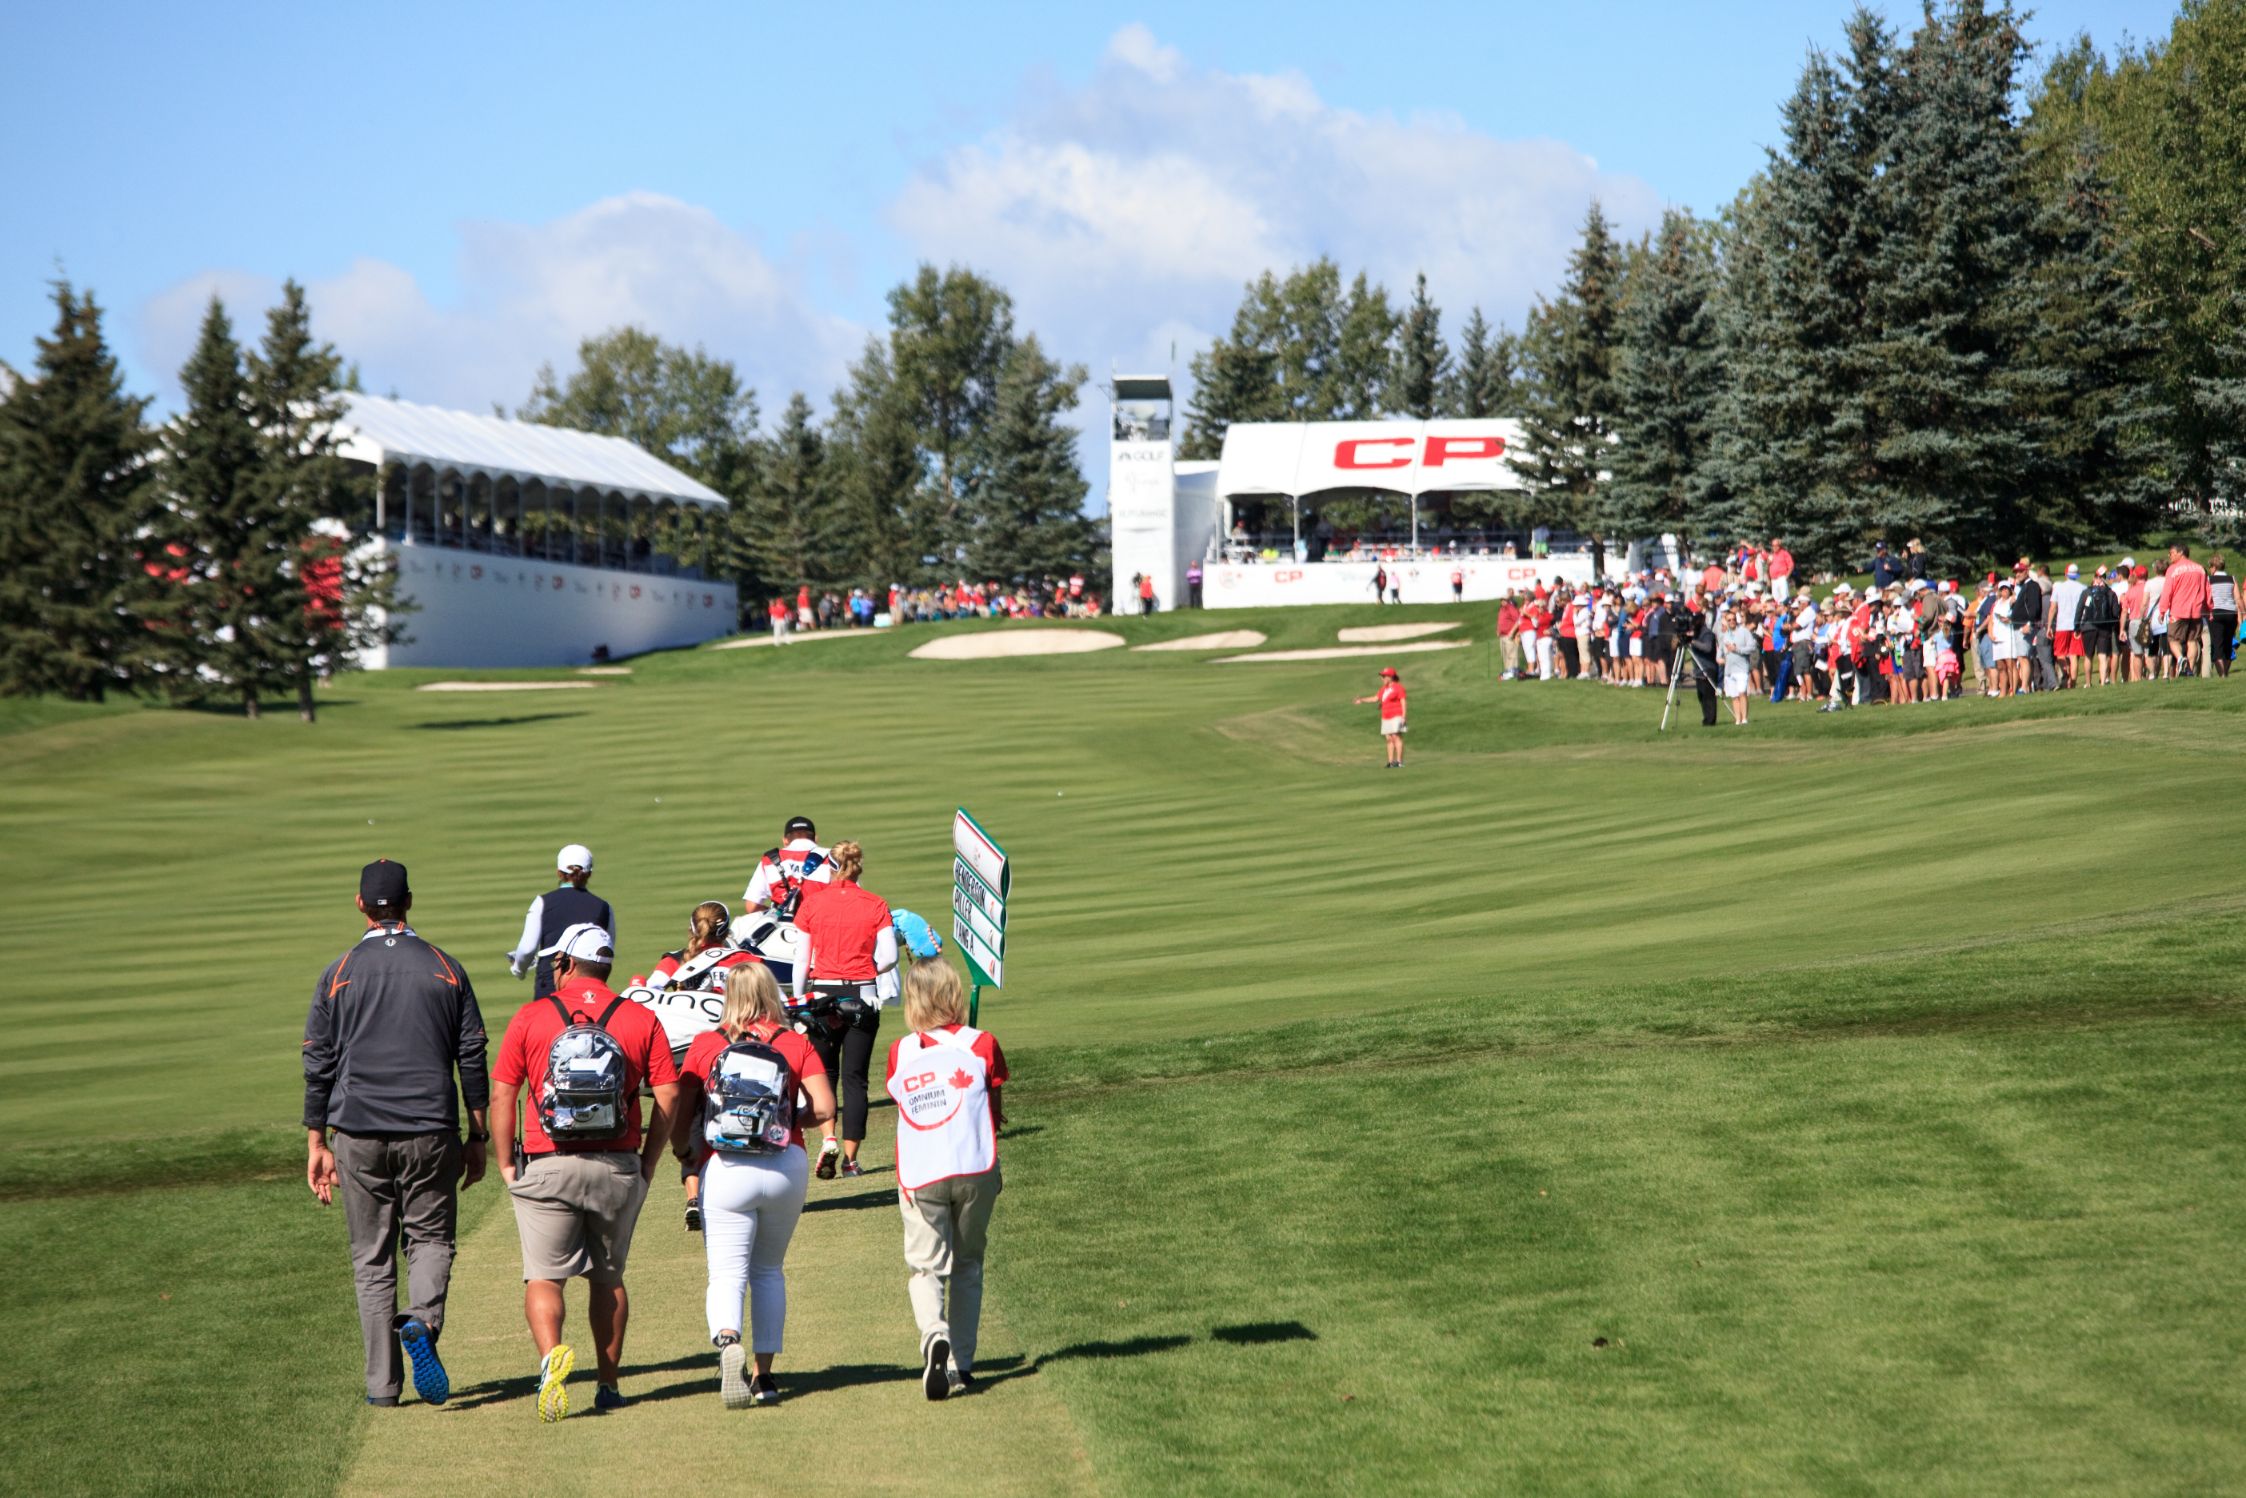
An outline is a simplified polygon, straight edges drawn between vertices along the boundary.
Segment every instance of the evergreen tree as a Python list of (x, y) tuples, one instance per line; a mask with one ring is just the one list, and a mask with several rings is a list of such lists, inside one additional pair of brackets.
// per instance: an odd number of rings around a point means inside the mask
[(1268, 270), (1246, 288), (1228, 334), (1215, 340), (1189, 363), (1194, 387), (1187, 409), (1186, 430), (1179, 447), (1181, 458), (1210, 460), (1220, 457), (1226, 429), (1236, 421), (1273, 421), (1286, 419), (1279, 388), (1278, 319), (1280, 296), (1277, 280)]
[(344, 369), (333, 346), (315, 341), (303, 288), (292, 279), (284, 284), (282, 301), (270, 311), (262, 345), (247, 358), (248, 407), (258, 446), (258, 467), (252, 482), (255, 502), (282, 554), (263, 623), (267, 648), (295, 690), (301, 720), (315, 721), (314, 680), (355, 664), (361, 650), (402, 639), (393, 571), (369, 559), (352, 544), (371, 529), (373, 491), (370, 475), (357, 474), (337, 450), (336, 428), (343, 417)]
[(792, 395), (776, 431), (762, 443), (757, 493), (735, 507), (741, 542), (749, 552), (758, 576), (770, 585), (786, 589), (845, 580), (836, 551), (837, 518), (826, 466), (826, 442), (812, 419), (811, 406), (801, 391)]
[(832, 482), (840, 550), (849, 560), (848, 572), (874, 587), (925, 579), (943, 544), (930, 505), (923, 458), (915, 439), (912, 414), (893, 376), (884, 344), (871, 339), (845, 387), (836, 393), (828, 434), (827, 460)]
[(2168, 416), (2159, 387), (2160, 335), (2129, 275), (2119, 222), (2120, 204), (2095, 135), (2083, 134), (2076, 143), (2037, 224), (2035, 268), (2023, 291), (2030, 297), (2025, 368), (2040, 372), (2039, 380), (2014, 382), (2018, 414), (2028, 426), (2032, 454), (2018, 514), (2008, 518), (2006, 546), (2040, 555), (2091, 548), (2109, 540), (2132, 544), (2157, 522), (2168, 495), (2162, 476), (2170, 456), (2164, 441)]
[(147, 399), (125, 395), (121, 373), (102, 335), (100, 311), (91, 293), (79, 297), (66, 282), (53, 288), (57, 317), (52, 334), (38, 341), (33, 373), (25, 378), (6, 370), (9, 388), (0, 403), (0, 690), (12, 695), (53, 694), (97, 702), (111, 689), (132, 686), (139, 674), (148, 633), (133, 609), (147, 579), (141, 556), (157, 503), (149, 462), (153, 441), (144, 421)]
[(1424, 421), (1437, 416), (1445, 405), (1453, 375), (1449, 356), (1440, 334), (1440, 311), (1429, 298), (1425, 273), (1416, 276), (1413, 294), (1402, 322), (1393, 381), (1395, 408)]
[(1560, 521), (1590, 537), (1595, 568), (1603, 568), (1604, 473), (1613, 458), (1609, 446), (1614, 414), (1613, 365), (1619, 338), (1619, 300), (1622, 257), (1599, 204), (1593, 202), (1559, 296), (1533, 308), (1523, 343), (1522, 435), (1508, 462), (1531, 486), (1531, 518)]
[(1075, 406), (1086, 372), (1081, 366), (1062, 367), (1046, 357), (1033, 334), (1012, 347), (1002, 368), (997, 401), (985, 445), (987, 461), (977, 486), (969, 557), (974, 573), (987, 578), (1032, 580), (1064, 575), (1089, 563), (1096, 544), (1096, 529), (1081, 509), (1088, 488), (1076, 462), (1076, 432), (1060, 419)]
[(1508, 417), (1516, 414), (1517, 339), (1505, 328), (1491, 329), (1478, 306), (1473, 309), (1461, 330), (1457, 360), (1444, 384), (1439, 414), (1456, 418)]
[[(1742, 515), (1758, 534), (1782, 536), (1806, 566), (1860, 566), (1864, 545), (1889, 527), (1875, 491), (1883, 429), (1866, 391), (1872, 260), (1883, 238), (1885, 199), (1874, 192), (1891, 131), (1893, 38), (1876, 16), (1861, 10), (1849, 20), (1846, 72), (1815, 52), (1783, 109), (1783, 143), (1734, 206), (1727, 227), (1718, 320), (1729, 379), (1716, 407), (1712, 471), (1737, 500), (1728, 513), (1703, 515), (1703, 527)], [(1739, 538), (1727, 525), (1694, 538), (1722, 544)]]
[[(1341, 303), (1339, 334), (1327, 401), (1319, 420), (1371, 420), (1391, 410), (1391, 383), (1398, 363), (1397, 336), (1402, 320), (1390, 306), (1385, 288), (1373, 286), (1361, 271), (1354, 279), (1346, 300)], [(1439, 361), (1442, 346), (1437, 338), (1434, 348)], [(1435, 386), (1429, 385), (1429, 405)]]
[(185, 552), (190, 580), (160, 617), (168, 645), (166, 685), (175, 695), (197, 696), (214, 684), (240, 702), (248, 717), (257, 718), (263, 693), (292, 684), (288, 663), (275, 637), (282, 619), (300, 623), (304, 601), (291, 576), (298, 536), (263, 481), (263, 462), (241, 355), (223, 304), (214, 295), (206, 310), (196, 344), (180, 374), (184, 408), (163, 430), (163, 479), (172, 509), (161, 538)]
[(2012, 106), (2025, 43), (2010, 4), (1963, 0), (1928, 16), (1897, 61), (1892, 135), (1872, 198), (1882, 205), (1881, 236), (1871, 258), (1866, 306), (1874, 335), (1860, 347), (1866, 403), (1878, 421), (1874, 469), (1860, 487), (1885, 524), (1954, 557), (2009, 552), (2025, 539), (2019, 482), (2035, 453), (2019, 407), (2049, 374), (2031, 365), (2034, 303), (2026, 284), (2033, 271), (2035, 206)]
[(1712, 301), (1717, 277), (1712, 237), (1688, 212), (1669, 210), (1651, 247), (1637, 258), (1621, 320), (1621, 342), (1614, 365), (1615, 440), (1605, 518), (1624, 538), (1646, 538), (1670, 531), (1689, 539), (1700, 516), (1710, 511), (1709, 491), (1717, 486), (1709, 456), (1711, 420), (1723, 383), (1722, 353)]
[(1278, 303), (1267, 318), (1277, 362), (1281, 420), (1316, 421), (1335, 419), (1343, 401), (1343, 328), (1347, 310), (1338, 265), (1323, 257), (1311, 265), (1291, 272), (1278, 288)]

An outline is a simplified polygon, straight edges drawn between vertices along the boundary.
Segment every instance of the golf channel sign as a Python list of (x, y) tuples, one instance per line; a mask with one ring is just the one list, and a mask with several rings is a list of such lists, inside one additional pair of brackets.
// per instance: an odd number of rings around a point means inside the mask
[(1005, 853), (963, 808), (956, 812), (954, 827), (954, 941), (967, 959), (974, 981), (980, 986), (1003, 986), (1006, 910), (1011, 876)]

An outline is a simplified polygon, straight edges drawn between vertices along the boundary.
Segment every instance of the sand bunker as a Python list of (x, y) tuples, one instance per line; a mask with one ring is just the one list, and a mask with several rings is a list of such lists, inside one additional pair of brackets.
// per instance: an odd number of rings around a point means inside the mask
[(1341, 628), (1337, 633), (1337, 639), (1346, 643), (1402, 641), (1438, 633), (1458, 627), (1456, 621)]
[[(830, 629), (825, 631), (791, 632), (788, 638), (788, 646), (849, 638), (869, 638), (884, 631)], [(708, 647), (716, 650), (725, 650), (773, 646), (777, 643), (770, 633), (722, 641)]]
[(594, 689), (598, 684), (590, 681), (444, 681), (425, 684), (416, 689), (423, 692), (502, 692)]
[(579, 668), (577, 674), (584, 676), (597, 676), (620, 677), (632, 674), (632, 667), (618, 665), (592, 666)]
[(1254, 654), (1222, 657), (1216, 663), (1305, 661), (1363, 657), (1383, 657), (1405, 654), (1465, 648), (1469, 641), (1438, 641), (1384, 646), (1324, 648), (1276, 651)]
[(1124, 646), (1124, 637), (1104, 631), (1073, 629), (1024, 629), (981, 632), (937, 638), (912, 650), (912, 658), (932, 660), (962, 660), (1094, 652)]
[(1209, 633), (1132, 647), (1135, 652), (1153, 652), (1250, 649), (1264, 644), (1267, 638), (1262, 632), (1246, 629)]

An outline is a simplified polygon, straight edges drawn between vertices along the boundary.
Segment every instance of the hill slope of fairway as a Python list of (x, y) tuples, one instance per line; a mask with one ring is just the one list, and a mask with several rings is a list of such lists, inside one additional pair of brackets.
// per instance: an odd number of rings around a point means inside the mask
[[(2198, 1491), (2246, 1482), (2237, 1242), (2245, 1227), (2244, 806), (2231, 784), (2246, 690), (2223, 682), (1829, 715), (1761, 708), (1749, 730), (1655, 729), (1661, 694), (1492, 680), (1486, 610), (1437, 609), (1475, 648), (1398, 660), (1413, 694), (1410, 767), (1386, 774), (1367, 693), (1379, 658), (1224, 668), (1185, 651), (914, 661), (930, 631), (644, 658), (591, 692), (421, 694), (433, 672), (341, 681), (316, 729), (197, 713), (31, 709), (0, 716), (7, 1054), (0, 1057), (0, 1241), (36, 1269), (7, 1294), (30, 1389), (0, 1407), (0, 1441), (58, 1452), (55, 1491), (103, 1491), (122, 1471), (70, 1432), (131, 1421), (148, 1466), (200, 1491), (404, 1491), (429, 1452), (497, 1486), (528, 1470), (718, 1479), (768, 1414), (720, 1411), (699, 1321), (699, 1243), (676, 1232), (674, 1185), (656, 1199), (637, 1260), (631, 1412), (542, 1431), (528, 1413), (512, 1226), (494, 1192), (471, 1193), (447, 1342), (472, 1400), (360, 1418), (342, 1223), (303, 1202), (295, 1052), (312, 978), (352, 935), (354, 871), (374, 855), (411, 865), (419, 929), (465, 961), (495, 1030), (523, 997), (500, 958), (562, 842), (591, 843), (631, 969), (674, 945), (695, 900), (736, 897), (789, 814), (868, 847), (867, 885), (936, 919), (949, 899), (949, 816), (968, 806), (1015, 860), (1008, 987), (985, 1004), (1018, 1072), (990, 1281), (992, 1388), (969, 1407), (927, 1410), (887, 1366), (911, 1351), (893, 1211), (860, 1183), (819, 1183), (794, 1251), (787, 1426), (868, 1432), (851, 1485), (904, 1487), (878, 1451), (958, 1420), (992, 1491), (2035, 1491), (2058, 1486)], [(1419, 613), (1366, 607), (1099, 622), (1138, 646), (1239, 624), (1290, 650)], [(273, 1439), (282, 1408), (330, 1399), (346, 1438), (309, 1448)], [(171, 1245), (152, 1266), (143, 1221)]]

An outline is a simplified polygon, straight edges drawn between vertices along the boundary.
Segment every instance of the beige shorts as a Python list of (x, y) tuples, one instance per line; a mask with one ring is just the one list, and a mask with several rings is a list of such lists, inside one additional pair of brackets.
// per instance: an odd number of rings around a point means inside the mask
[(1403, 734), (1406, 730), (1406, 720), (1402, 717), (1381, 719), (1380, 733), (1384, 736), (1391, 736)]
[(583, 1276), (594, 1283), (613, 1284), (622, 1280), (637, 1219), (647, 1192), (636, 1151), (606, 1151), (595, 1153), (551, 1153), (533, 1156), (517, 1174), (511, 1193), (522, 1248), (524, 1280), (559, 1280)]

